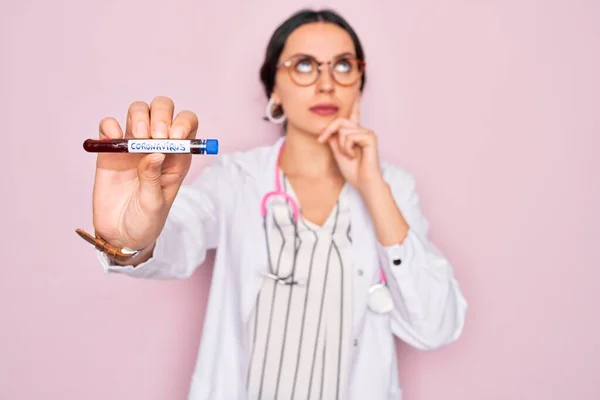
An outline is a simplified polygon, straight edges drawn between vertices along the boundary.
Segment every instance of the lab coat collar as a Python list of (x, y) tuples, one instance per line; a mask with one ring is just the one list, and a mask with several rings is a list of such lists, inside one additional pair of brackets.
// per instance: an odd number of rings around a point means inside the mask
[(285, 136), (282, 136), (270, 147), (267, 153), (266, 161), (266, 165), (263, 166), (259, 172), (260, 176), (261, 188), (260, 187), (261, 194), (261, 198), (269, 192), (275, 190), (276, 169), (278, 165), (278, 158), (281, 147), (284, 145), (286, 139)]

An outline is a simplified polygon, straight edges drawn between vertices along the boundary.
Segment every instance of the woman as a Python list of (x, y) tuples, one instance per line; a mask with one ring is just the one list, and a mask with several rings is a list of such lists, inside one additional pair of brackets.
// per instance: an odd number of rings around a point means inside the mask
[[(99, 154), (94, 187), (93, 212), (97, 239), (80, 234), (97, 245), (104, 271), (154, 279), (188, 278), (204, 260), (208, 249), (217, 249), (212, 284), (198, 360), (192, 382), (189, 399), (400, 399), (402, 393), (398, 382), (394, 336), (421, 350), (434, 349), (455, 341), (462, 332), (467, 306), (448, 260), (427, 240), (428, 223), (421, 213), (413, 179), (408, 172), (379, 160), (375, 134), (359, 124), (359, 99), (365, 83), (364, 53), (359, 39), (347, 22), (332, 11), (301, 11), (284, 22), (272, 35), (260, 74), (268, 99), (267, 118), (275, 123), (284, 123), (285, 135), (273, 145), (221, 156), (201, 173), (192, 186), (180, 186), (190, 166), (191, 156), (155, 154)], [(149, 105), (136, 101), (129, 109), (125, 136), (140, 138), (194, 138), (197, 131), (197, 117), (187, 110), (173, 117), (173, 102), (159, 96)], [(107, 118), (100, 123), (100, 138), (118, 138), (124, 135), (116, 120)]]

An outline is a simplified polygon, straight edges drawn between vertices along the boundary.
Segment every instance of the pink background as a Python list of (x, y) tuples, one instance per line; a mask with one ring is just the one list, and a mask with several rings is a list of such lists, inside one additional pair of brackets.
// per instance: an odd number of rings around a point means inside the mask
[[(340, 0), (325, 3), (337, 7), (351, 21), (365, 44), (369, 65), (369, 80), (363, 103), (363, 124), (379, 133), (383, 156), (410, 169), (417, 177), (425, 211), (431, 222), (433, 238), (452, 260), (471, 307), (463, 337), (455, 344), (436, 352), (420, 353), (401, 345), (398, 353), (406, 400), (592, 400), (600, 398), (599, 245), (599, 175), (600, 5), (597, 1), (443, 1), (397, 2)], [(132, 400), (185, 399), (200, 337), (211, 272), (210, 262), (188, 281), (159, 282), (104, 275), (92, 249), (74, 234), (75, 227), (91, 229), (91, 202), (95, 157), (81, 149), (83, 139), (97, 136), (97, 124), (103, 116), (114, 116), (123, 122), (129, 102), (168, 94), (179, 107), (197, 111), (201, 124), (199, 136), (220, 138), (223, 152), (274, 142), (278, 132), (261, 120), (265, 102), (257, 77), (266, 42), (274, 27), (303, 3), (296, 1), (222, 1), (216, 2), (115, 0), (91, 1), (4, 1), (0, 10), (0, 114), (5, 147), (1, 159), (3, 175), (0, 300), (0, 399)], [(198, 156), (189, 177), (195, 176), (208, 161)]]

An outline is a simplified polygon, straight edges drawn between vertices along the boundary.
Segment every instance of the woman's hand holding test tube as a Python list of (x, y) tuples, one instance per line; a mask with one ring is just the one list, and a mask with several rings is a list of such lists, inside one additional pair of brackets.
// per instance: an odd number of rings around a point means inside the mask
[[(191, 165), (191, 154), (175, 154), (153, 153), (148, 154), (116, 153), (98, 153), (93, 196), (93, 223), (97, 234), (112, 245), (135, 250), (144, 250), (135, 258), (138, 264), (149, 257), (156, 240), (162, 230), (173, 201)], [(100, 122), (99, 131), (100, 139), (134, 138), (139, 139), (194, 139), (198, 128), (198, 117), (190, 111), (181, 111), (174, 118), (174, 105), (171, 99), (157, 96), (151, 103), (135, 102), (130, 105), (127, 115), (124, 136), (121, 126), (114, 118), (105, 118)]]

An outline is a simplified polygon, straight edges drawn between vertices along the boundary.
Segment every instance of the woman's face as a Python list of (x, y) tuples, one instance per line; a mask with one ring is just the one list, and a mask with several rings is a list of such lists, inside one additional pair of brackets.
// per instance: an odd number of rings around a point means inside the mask
[[(353, 104), (360, 94), (360, 80), (362, 69), (354, 58), (356, 54), (353, 42), (349, 34), (337, 25), (330, 23), (309, 23), (298, 28), (289, 36), (279, 60), (280, 64), (288, 61), (287, 66), (280, 67), (276, 75), (273, 97), (275, 104), (281, 104), (288, 121), (288, 126), (317, 136), (333, 120), (340, 117), (349, 117)], [(317, 62), (322, 62), (321, 73), (317, 69)], [(331, 73), (327, 65), (327, 62), (332, 62)]]

